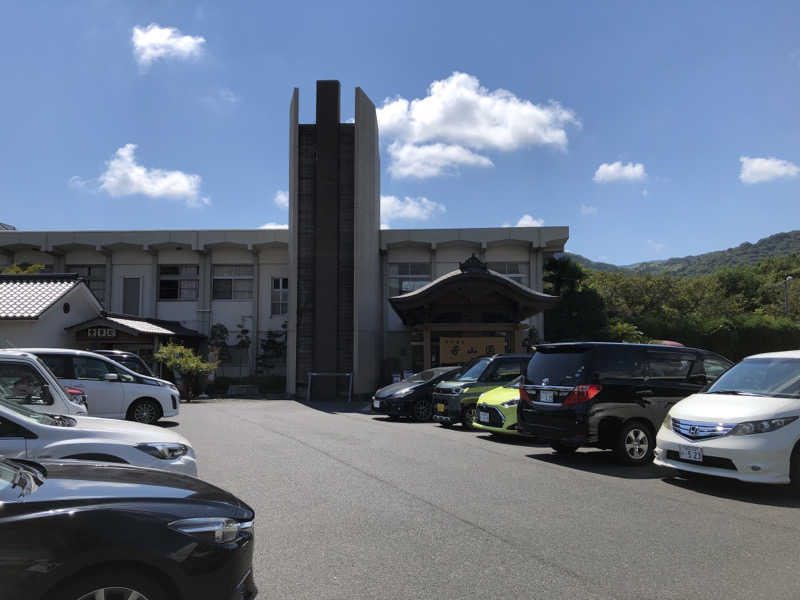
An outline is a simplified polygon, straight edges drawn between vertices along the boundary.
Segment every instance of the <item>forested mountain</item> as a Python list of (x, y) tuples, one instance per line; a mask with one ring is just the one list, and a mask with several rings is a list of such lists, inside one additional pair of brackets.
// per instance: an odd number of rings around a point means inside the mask
[(682, 277), (711, 274), (725, 267), (752, 266), (767, 258), (800, 253), (800, 230), (775, 234), (762, 239), (755, 243), (746, 242), (734, 248), (692, 256), (618, 266), (594, 261), (580, 255), (569, 253), (564, 253), (581, 266), (594, 270), (608, 272), (626, 271), (635, 273), (660, 275), (667, 274)]

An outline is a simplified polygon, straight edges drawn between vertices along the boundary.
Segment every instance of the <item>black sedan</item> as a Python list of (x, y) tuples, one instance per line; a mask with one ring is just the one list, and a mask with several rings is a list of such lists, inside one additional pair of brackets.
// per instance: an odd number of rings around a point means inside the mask
[(251, 572), (254, 510), (230, 494), (195, 478), (169, 472), (108, 463), (88, 463), (84, 461), (51, 461), (33, 462), (0, 458), (0, 600), (193, 600), (197, 599), (244, 600), (254, 598), (257, 592)]
[(415, 374), (399, 382), (391, 384), (377, 390), (372, 399), (372, 410), (376, 413), (388, 415), (392, 419), (402, 416), (407, 416), (417, 421), (429, 421), (432, 417), (433, 411), (432, 398), (431, 394), (436, 384), (459, 371), (462, 367), (451, 367), (453, 366), (428, 369)]

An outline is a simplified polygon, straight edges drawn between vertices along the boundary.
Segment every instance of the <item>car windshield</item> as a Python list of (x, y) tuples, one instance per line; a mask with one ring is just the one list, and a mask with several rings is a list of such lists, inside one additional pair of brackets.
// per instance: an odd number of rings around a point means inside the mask
[(6, 460), (0, 459), (0, 492), (11, 487), (16, 479), (18, 469), (13, 466), (12, 463), (7, 462)]
[(412, 375), (404, 380), (404, 382), (413, 383), (420, 383), (429, 381), (442, 374), (442, 371), (437, 369), (430, 369), (428, 370), (422, 371)]
[(555, 386), (574, 386), (584, 382), (586, 374), (586, 363), (589, 352), (585, 350), (573, 349), (567, 351), (556, 351), (548, 352), (538, 351), (533, 357), (529, 363), (526, 375), (527, 383), (532, 385)]
[(503, 387), (508, 388), (517, 388), (519, 385), (522, 378), (522, 376), (519, 376), (503, 386)]
[(475, 381), (479, 378), (490, 362), (490, 359), (486, 358), (479, 359), (479, 360), (460, 375), (457, 380), (460, 381)]
[(7, 409), (24, 418), (34, 421), (39, 424), (56, 426), (59, 425), (58, 420), (48, 415), (34, 411), (22, 405), (12, 402), (6, 400), (0, 399), (0, 406)]
[(800, 398), (800, 359), (788, 358), (754, 358), (744, 360), (734, 366), (720, 377), (709, 390), (708, 393), (733, 393), (792, 398)]
[(61, 391), (62, 391), (66, 398), (71, 398), (65, 387), (61, 382), (61, 381), (50, 368), (48, 364), (39, 356), (35, 356), (36, 360), (41, 367), (46, 370)]

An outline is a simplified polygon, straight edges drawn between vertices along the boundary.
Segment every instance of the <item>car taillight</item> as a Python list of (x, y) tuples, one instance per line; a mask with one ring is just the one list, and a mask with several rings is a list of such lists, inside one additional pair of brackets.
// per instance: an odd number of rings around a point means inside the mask
[(65, 388), (69, 394), (74, 396), (77, 395), (83, 395), (86, 393), (82, 390), (77, 388), (70, 387)]
[(533, 401), (525, 388), (524, 381), (524, 377), (520, 382), (519, 387), (520, 399), (523, 402), (529, 403)]
[(602, 390), (602, 386), (598, 385), (587, 385), (583, 384), (575, 387), (569, 394), (562, 404), (563, 406), (587, 403)]

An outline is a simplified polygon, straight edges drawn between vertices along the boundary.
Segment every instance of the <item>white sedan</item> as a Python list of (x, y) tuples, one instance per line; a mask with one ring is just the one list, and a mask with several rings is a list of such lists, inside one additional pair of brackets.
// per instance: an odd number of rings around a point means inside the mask
[(186, 439), (177, 433), (160, 427), (125, 421), (76, 415), (53, 415), (34, 411), (13, 402), (0, 400), (0, 455), (12, 458), (43, 459), (47, 458), (72, 459), (122, 463), (177, 472), (193, 476), (198, 474), (194, 450)]
[(682, 470), (755, 482), (779, 484), (789, 483), (800, 490), (800, 350), (757, 355), (746, 358), (722, 375), (707, 392), (693, 395), (679, 402), (671, 409), (657, 435), (654, 464)]

